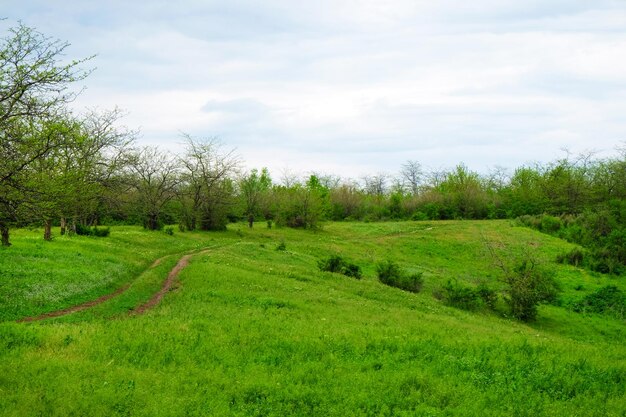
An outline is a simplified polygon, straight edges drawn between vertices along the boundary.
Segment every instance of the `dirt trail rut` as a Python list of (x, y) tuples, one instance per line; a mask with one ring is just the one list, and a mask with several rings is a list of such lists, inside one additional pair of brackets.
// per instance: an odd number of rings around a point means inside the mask
[(192, 255), (184, 255), (179, 261), (173, 269), (169, 272), (168, 276), (164, 282), (162, 287), (150, 300), (131, 311), (131, 314), (136, 315), (143, 314), (147, 310), (157, 305), (168, 291), (170, 290), (176, 278), (182, 269), (183, 269), (187, 266)]
[[(169, 273), (160, 290), (149, 300), (145, 303), (133, 309), (130, 313), (134, 315), (142, 314), (147, 310), (157, 305), (163, 297), (171, 288), (180, 271), (187, 266), (191, 257), (196, 254), (209, 252), (207, 249), (199, 252), (194, 252), (183, 256)], [(17, 320), (18, 323), (23, 322), (30, 322), (44, 320), (44, 319), (58, 317), (85, 310), (105, 302), (123, 293), (131, 287), (132, 283), (128, 283), (114, 292), (100, 297), (96, 299), (78, 305), (55, 311), (49, 312), (36, 316), (27, 317)], [(154, 261), (147, 271), (159, 265), (166, 256)]]

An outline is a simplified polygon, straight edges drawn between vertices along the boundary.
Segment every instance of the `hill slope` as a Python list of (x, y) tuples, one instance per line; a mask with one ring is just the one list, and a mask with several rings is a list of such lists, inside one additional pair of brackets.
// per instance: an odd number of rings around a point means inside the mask
[[(625, 322), (608, 317), (576, 315), (564, 307), (542, 306), (537, 322), (527, 325), (507, 318), (504, 313), (468, 312), (446, 307), (431, 294), (450, 277), (472, 284), (481, 279), (497, 286), (497, 272), (485, 249), (485, 241), (505, 247), (529, 247), (547, 262), (572, 245), (505, 222), (372, 223), (329, 224), (320, 232), (256, 229), (234, 226), (228, 233), (175, 235), (171, 241), (190, 249), (206, 245), (210, 251), (194, 255), (178, 277), (178, 285), (153, 309), (143, 315), (129, 316), (126, 311), (149, 297), (179, 258), (174, 255), (136, 279), (129, 275), (118, 282), (133, 281), (129, 291), (88, 311), (30, 324), (0, 323), (0, 415), (10, 415), (492, 415), (623, 415), (626, 411), (626, 371)], [(564, 305), (610, 282), (625, 288), (620, 280), (590, 274), (575, 268), (553, 265), (563, 288)], [(382, 285), (375, 278), (375, 263), (390, 258), (407, 270), (424, 273), (425, 289), (416, 295)], [(317, 261), (338, 253), (363, 267), (364, 279), (358, 280), (317, 270)], [(138, 253), (166, 237), (135, 230)], [(275, 250), (284, 241), (285, 250)]]

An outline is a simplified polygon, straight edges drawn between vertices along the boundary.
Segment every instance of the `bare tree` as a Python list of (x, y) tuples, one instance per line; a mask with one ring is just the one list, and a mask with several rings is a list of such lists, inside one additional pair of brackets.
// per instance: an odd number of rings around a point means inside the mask
[(156, 230), (160, 227), (161, 215), (164, 206), (176, 196), (176, 188), (179, 182), (179, 170), (176, 161), (155, 147), (145, 147), (138, 152), (135, 156), (135, 160), (132, 166), (132, 171), (134, 175), (134, 181), (139, 201), (144, 217), (144, 227), (150, 230)]
[(387, 190), (387, 185), (388, 175), (385, 173), (378, 173), (380, 174), (364, 176), (363, 178), (364, 186), (364, 190), (367, 194), (375, 196), (380, 197), (384, 196)]
[(215, 138), (200, 140), (194, 138), (188, 134), (183, 134), (187, 149), (186, 154), (180, 161), (183, 167), (183, 176), (186, 196), (190, 201), (188, 228), (196, 229), (196, 219), (200, 219), (200, 230), (217, 230), (225, 228), (226, 222), (227, 209), (234, 203), (234, 178), (239, 169), (240, 161), (234, 150), (223, 152), (221, 143)]
[(403, 164), (400, 172), (402, 180), (405, 182), (407, 188), (409, 189), (413, 196), (417, 195), (419, 191), (419, 187), (422, 181), (423, 171), (420, 163), (412, 160), (408, 160), (405, 164)]

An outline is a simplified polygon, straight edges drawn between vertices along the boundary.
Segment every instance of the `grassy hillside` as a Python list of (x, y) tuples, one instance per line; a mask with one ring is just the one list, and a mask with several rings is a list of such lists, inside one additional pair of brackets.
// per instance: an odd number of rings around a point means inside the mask
[[(548, 264), (571, 244), (504, 222), (464, 222), (330, 223), (321, 231), (249, 229), (236, 225), (225, 233), (168, 235), (115, 227), (109, 239), (68, 238), (49, 243), (37, 242), (30, 231), (16, 233), (13, 247), (0, 253), (2, 319), (0, 326), (0, 415), (164, 415), (320, 415), (422, 415), (623, 416), (626, 412), (626, 323), (611, 317), (575, 314), (567, 309), (567, 304), (611, 282), (625, 290), (623, 278), (608, 278), (567, 266), (552, 265), (563, 288), (560, 306), (541, 306), (538, 321), (526, 325), (507, 317), (504, 304), (496, 311), (467, 312), (445, 306), (431, 295), (451, 277), (471, 285), (483, 280), (496, 287), (498, 276), (484, 242), (510, 251), (531, 250)], [(423, 272), (426, 286), (418, 295), (379, 284), (375, 276), (375, 263), (387, 259), (397, 261), (406, 271)], [(48, 311), (91, 296), (96, 297), (132, 281), (127, 292), (90, 310), (33, 323), (13, 323), (21, 315)], [(150, 297), (182, 254), (209, 246), (209, 251), (196, 254), (179, 276), (177, 286), (157, 307), (143, 315), (129, 316), (127, 311)], [(318, 270), (317, 261), (337, 253), (360, 265), (365, 273), (362, 281)], [(54, 291), (31, 295), (38, 278)], [(156, 266), (151, 262), (170, 253), (166, 257)], [(284, 241), (285, 250), (275, 250)]]

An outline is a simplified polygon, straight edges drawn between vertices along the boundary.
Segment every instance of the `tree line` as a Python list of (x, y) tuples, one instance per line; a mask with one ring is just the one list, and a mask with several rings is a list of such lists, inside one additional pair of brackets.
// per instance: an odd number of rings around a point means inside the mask
[(406, 161), (395, 176), (384, 174), (367, 175), (357, 180), (345, 179), (331, 174), (313, 173), (302, 178), (286, 174), (277, 182), (266, 168), (245, 171), (240, 157), (214, 138), (199, 139), (183, 133), (184, 150), (177, 156), (154, 147), (138, 147), (137, 132), (120, 125), (124, 114), (120, 109), (87, 111), (79, 115), (70, 110), (69, 105), (79, 92), (75, 86), (92, 72), (86, 68), (92, 57), (67, 63), (64, 57), (67, 43), (50, 38), (21, 24), (11, 29), (0, 45), (0, 234), (2, 246), (10, 245), (9, 228), (33, 224), (44, 225), (44, 239), (52, 239), (52, 226), (60, 226), (60, 234), (75, 233), (81, 227), (102, 224), (140, 224), (151, 230), (158, 230), (165, 224), (178, 224), (181, 230), (222, 230), (229, 221), (246, 220), (251, 228), (257, 222), (303, 228), (316, 228), (324, 220), (384, 221), (388, 220), (492, 219), (515, 218), (527, 215), (588, 216), (606, 212), (605, 221), (613, 229), (597, 232), (610, 234), (615, 229), (622, 230), (626, 217), (626, 147), (610, 158), (595, 158), (593, 154), (565, 157), (549, 163), (522, 166), (511, 172), (500, 168), (482, 175), (461, 164), (446, 170), (425, 170), (418, 161)]

